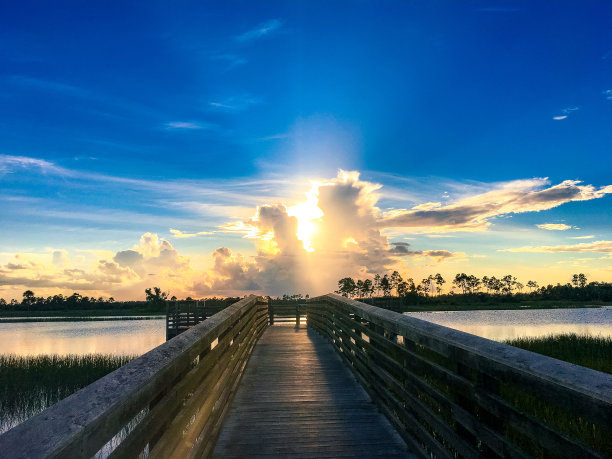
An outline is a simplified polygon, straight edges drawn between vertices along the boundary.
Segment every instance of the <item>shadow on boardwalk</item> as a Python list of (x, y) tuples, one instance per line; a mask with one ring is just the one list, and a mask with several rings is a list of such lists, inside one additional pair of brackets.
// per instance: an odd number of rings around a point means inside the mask
[(412, 457), (407, 451), (406, 445), (342, 362), (333, 347), (313, 331), (305, 328), (297, 329), (291, 326), (274, 326), (268, 328), (257, 344), (249, 362), (214, 451), (214, 457), (255, 457), (259, 456), (326, 457)]

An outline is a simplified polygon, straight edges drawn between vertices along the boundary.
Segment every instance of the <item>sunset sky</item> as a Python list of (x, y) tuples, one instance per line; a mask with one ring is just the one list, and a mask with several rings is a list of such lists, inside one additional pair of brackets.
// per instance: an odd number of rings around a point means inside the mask
[(20, 298), (26, 288), (45, 296), (58, 293), (143, 300), (145, 288), (157, 285), (179, 297), (194, 296), (301, 293), (320, 294), (335, 290), (341, 276), (370, 277), (395, 270), (417, 281), (439, 271), (449, 282), (458, 271), (483, 276), (514, 274), (521, 282), (566, 283), (573, 273), (584, 272), (589, 279), (612, 282), (612, 1), (535, 1), (226, 1), (220, 2), (4, 2), (0, 16), (0, 298)]

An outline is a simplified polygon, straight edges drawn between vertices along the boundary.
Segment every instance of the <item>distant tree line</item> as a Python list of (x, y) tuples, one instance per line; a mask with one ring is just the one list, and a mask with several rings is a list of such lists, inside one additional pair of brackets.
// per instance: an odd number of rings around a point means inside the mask
[(355, 280), (349, 276), (339, 280), (337, 293), (350, 298), (394, 297), (431, 299), (438, 298), (442, 301), (459, 294), (473, 300), (478, 298), (483, 299), (491, 297), (513, 299), (590, 300), (612, 301), (612, 284), (603, 282), (588, 282), (586, 275), (582, 273), (573, 275), (569, 283), (563, 284), (540, 286), (536, 281), (530, 280), (524, 284), (518, 281), (511, 273), (499, 278), (485, 275), (481, 278), (463, 273), (456, 274), (451, 283), (453, 289), (447, 294), (442, 294), (442, 289), (446, 281), (440, 273), (423, 278), (418, 284), (411, 278), (404, 280), (396, 270), (391, 275), (382, 275), (376, 274), (373, 279)]
[[(84, 296), (76, 292), (69, 296), (65, 296), (61, 294), (46, 297), (38, 296), (31, 290), (24, 291), (21, 300), (12, 299), (8, 302), (0, 297), (0, 311), (79, 311), (104, 310), (120, 312), (122, 310), (139, 310), (149, 312), (165, 312), (166, 301), (179, 301), (175, 296), (169, 297), (169, 292), (164, 292), (160, 287), (145, 288), (145, 301), (117, 301), (112, 297), (92, 297)], [(213, 297), (202, 299), (212, 306), (228, 305), (240, 300), (240, 297), (221, 298)], [(190, 296), (180, 301), (193, 301)]]

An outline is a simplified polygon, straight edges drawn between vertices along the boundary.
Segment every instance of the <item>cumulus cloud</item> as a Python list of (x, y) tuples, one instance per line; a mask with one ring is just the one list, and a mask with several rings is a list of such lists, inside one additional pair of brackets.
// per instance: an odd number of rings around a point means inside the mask
[(545, 223), (547, 224), (538, 224), (536, 225), (538, 228), (553, 231), (563, 231), (574, 228), (571, 225), (561, 224)]
[(607, 241), (603, 240), (601, 241), (597, 241), (586, 243), (582, 243), (571, 245), (541, 246), (525, 246), (517, 248), (512, 248), (500, 250), (500, 251), (513, 252), (582, 252), (605, 253), (612, 253), (612, 241)]
[[(189, 259), (179, 254), (168, 241), (160, 238), (155, 234), (145, 233), (132, 248), (116, 252), (112, 259), (105, 258), (92, 259), (76, 267), (65, 250), (55, 250), (50, 253), (36, 254), (14, 254), (5, 265), (0, 265), (0, 286), (9, 286), (15, 293), (24, 288), (32, 288), (44, 289), (39, 294), (56, 294), (58, 289), (68, 293), (75, 291), (91, 292), (92, 295), (111, 295), (117, 298), (135, 299), (144, 297), (144, 289), (156, 285), (177, 295), (187, 296), (193, 293), (193, 285), (200, 276), (191, 268)], [(92, 250), (91, 256), (95, 255)]]
[(569, 180), (550, 187), (547, 179), (537, 178), (529, 180), (519, 180), (501, 184), (497, 189), (463, 199), (455, 203), (426, 210), (416, 209), (407, 210), (403, 209), (385, 212), (379, 220), (380, 227), (400, 227), (408, 229), (412, 232), (433, 232), (441, 233), (459, 231), (484, 231), (491, 225), (490, 219), (503, 215), (548, 210), (568, 202), (598, 199), (612, 192), (612, 184), (598, 189), (591, 185), (580, 185), (581, 181)]
[[(519, 180), (495, 185), (492, 189), (446, 203), (425, 201), (408, 209), (384, 211), (378, 207), (381, 185), (363, 180), (357, 172), (340, 171), (334, 179), (314, 181), (303, 199), (283, 203), (273, 198), (252, 209), (252, 215), (220, 226), (220, 230), (241, 235), (254, 243), (254, 251), (249, 250), (244, 254), (224, 246), (212, 251), (207, 268), (199, 271), (192, 267), (190, 259), (177, 251), (170, 242), (152, 233), (143, 234), (137, 244), (112, 253), (89, 251), (87, 263), (76, 263), (67, 252), (56, 250), (35, 256), (19, 254), (0, 263), (0, 285), (98, 291), (120, 298), (142, 298), (145, 288), (157, 285), (177, 296), (240, 295), (251, 292), (275, 295), (291, 292), (318, 294), (336, 289), (338, 278), (346, 276), (362, 278), (397, 270), (404, 274), (408, 266), (422, 262), (443, 263), (469, 257), (465, 253), (449, 251), (445, 246), (428, 250), (402, 242), (390, 242), (389, 238), (406, 238), (405, 234), (428, 233), (438, 236), (455, 231), (484, 231), (500, 216), (551, 209), (568, 202), (598, 199), (612, 192), (612, 185), (599, 188), (573, 180), (552, 185), (545, 179)], [(612, 241), (599, 241), (580, 244), (560, 246), (525, 247), (507, 250), (517, 252), (612, 252)], [(177, 238), (193, 237), (206, 232), (188, 233), (171, 228), (170, 233)], [(540, 225), (546, 229), (563, 229), (549, 223)]]

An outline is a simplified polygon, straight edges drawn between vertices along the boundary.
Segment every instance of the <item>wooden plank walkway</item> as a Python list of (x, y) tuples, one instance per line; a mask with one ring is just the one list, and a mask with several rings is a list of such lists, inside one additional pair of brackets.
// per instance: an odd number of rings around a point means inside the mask
[(220, 434), (213, 456), (225, 458), (240, 457), (297, 457), (301, 458), (348, 457), (415, 457), (408, 453), (406, 445), (387, 420), (379, 411), (342, 361), (332, 346), (316, 333), (303, 326), (297, 330), (292, 326), (272, 326), (267, 329), (256, 345)]

